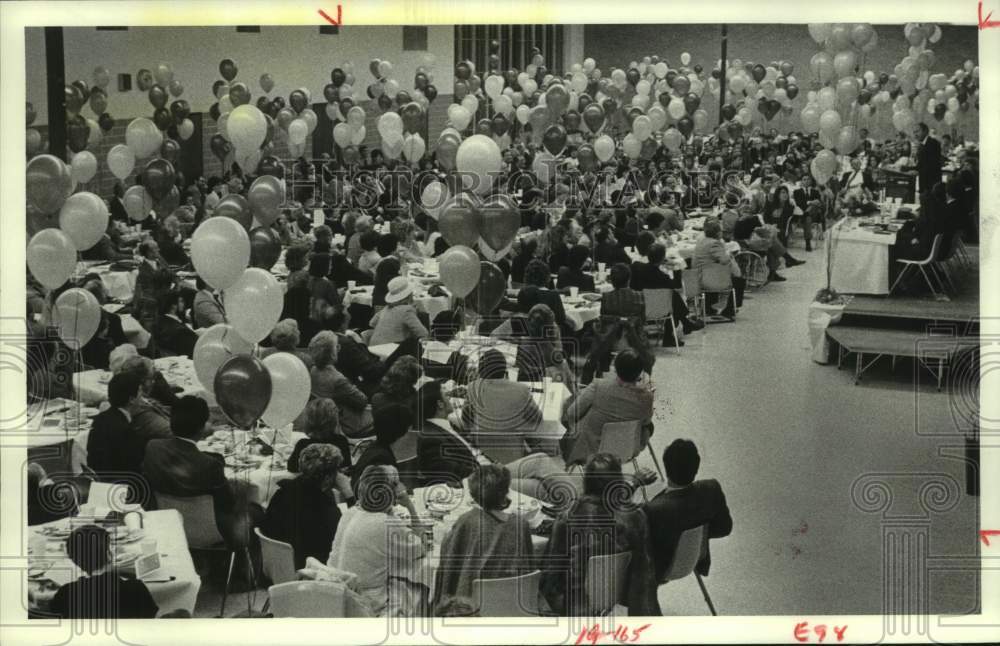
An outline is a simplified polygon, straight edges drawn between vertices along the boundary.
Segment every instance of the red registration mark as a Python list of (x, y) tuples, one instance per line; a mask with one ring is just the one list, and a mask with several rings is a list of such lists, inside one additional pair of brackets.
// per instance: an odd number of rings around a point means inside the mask
[(582, 629), (579, 634), (575, 644), (579, 645), (585, 642), (595, 645), (602, 640), (611, 640), (618, 643), (634, 643), (638, 641), (642, 632), (649, 628), (651, 624), (645, 624), (639, 627), (630, 630), (626, 625), (620, 625), (613, 631), (601, 631), (598, 625), (595, 624), (589, 628)]
[[(826, 639), (828, 635), (828, 627), (824, 624), (816, 624), (810, 628), (809, 623), (805, 621), (796, 624), (793, 633), (794, 638), (799, 642), (805, 643), (810, 641), (815, 634), (818, 643), (823, 643)], [(837, 642), (842, 642), (848, 625), (841, 626), (830, 626)]]

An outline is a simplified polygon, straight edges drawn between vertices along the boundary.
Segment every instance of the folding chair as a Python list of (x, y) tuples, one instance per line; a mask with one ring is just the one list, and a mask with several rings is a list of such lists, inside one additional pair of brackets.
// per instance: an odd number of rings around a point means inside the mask
[[(929, 266), (934, 263), (939, 254), (943, 237), (943, 234), (936, 234), (933, 240), (931, 249), (927, 257), (921, 260), (899, 259), (895, 262), (902, 264), (903, 268), (893, 284), (890, 288), (889, 293), (891, 295), (902, 280), (913, 267), (917, 267), (924, 278), (928, 287), (935, 296), (940, 295), (930, 278), (928, 273), (924, 268)], [(933, 267), (929, 270), (933, 273)]]
[(340, 583), (328, 581), (292, 581), (271, 586), (268, 591), (274, 617), (317, 618), (371, 618), (373, 615), (359, 595)]
[(591, 557), (588, 562), (585, 583), (588, 606), (588, 611), (592, 617), (608, 615), (616, 605), (626, 605), (626, 588), (628, 580), (628, 570), (631, 559), (631, 553), (626, 552), (615, 554)]
[[(708, 318), (706, 294), (712, 294), (719, 297), (731, 298), (735, 315), (735, 307), (736, 297), (732, 282), (732, 277), (730, 265), (708, 264), (701, 268), (699, 279), (702, 307), (702, 319), (707, 323), (712, 320)], [(718, 308), (715, 303), (712, 307), (720, 312), (725, 309), (725, 302), (722, 308)]]
[[(174, 509), (181, 515), (188, 546), (190, 551), (225, 552), (229, 554), (228, 572), (221, 604), (219, 618), (225, 617), (225, 609), (237, 552), (229, 549), (217, 527), (213, 499), (211, 495), (204, 495), (192, 497), (177, 497), (155, 492), (155, 498), (160, 509)], [(248, 574), (251, 585), (253, 580), (251, 556), (248, 547), (244, 551), (250, 571)], [(251, 610), (250, 599), (248, 595), (248, 615)]]
[(685, 531), (680, 535), (672, 563), (664, 578), (660, 583), (665, 583), (684, 578), (693, 573), (700, 587), (705, 600), (713, 616), (717, 615), (713, 602), (701, 577), (695, 570), (697, 564), (707, 546), (707, 526), (703, 525)]
[[(665, 324), (669, 322), (671, 329), (676, 329), (676, 323), (673, 314), (673, 290), (668, 288), (648, 289), (642, 291), (646, 304), (646, 321), (647, 333), (655, 336), (661, 334)], [(675, 351), (680, 355), (680, 345), (678, 342), (675, 346)]]
[[(294, 550), (292, 545), (265, 536), (258, 527), (253, 529), (260, 542), (262, 562), (261, 566), (263, 575), (274, 584), (279, 584), (297, 580), (297, 571), (295, 567)], [(268, 598), (262, 611), (266, 613), (271, 598)]]
[[(637, 473), (639, 468), (636, 459), (643, 449), (644, 440), (641, 422), (636, 420), (617, 422), (608, 422), (602, 427), (600, 447), (597, 453), (609, 453), (617, 457), (624, 462), (631, 462)], [(660, 472), (662, 478), (662, 472), (649, 444), (644, 442), (653, 458), (654, 464)], [(649, 502), (644, 484), (640, 487), (644, 500)]]
[(541, 579), (541, 570), (537, 570), (520, 576), (491, 579), (475, 579), (472, 584), (472, 597), (479, 609), (479, 617), (530, 617), (539, 615), (539, 587)]

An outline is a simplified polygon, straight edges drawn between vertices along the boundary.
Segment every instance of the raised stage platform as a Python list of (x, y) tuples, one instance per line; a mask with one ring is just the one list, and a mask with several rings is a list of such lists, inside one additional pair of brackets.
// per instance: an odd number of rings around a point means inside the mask
[(826, 329), (827, 338), (834, 345), (838, 369), (854, 354), (854, 383), (859, 384), (863, 374), (881, 358), (889, 357), (893, 370), (899, 358), (911, 359), (934, 374), (939, 391), (949, 364), (957, 356), (979, 347), (979, 277), (974, 265), (960, 280), (961, 289), (947, 300), (937, 300), (932, 296), (854, 296), (846, 306), (838, 323)]

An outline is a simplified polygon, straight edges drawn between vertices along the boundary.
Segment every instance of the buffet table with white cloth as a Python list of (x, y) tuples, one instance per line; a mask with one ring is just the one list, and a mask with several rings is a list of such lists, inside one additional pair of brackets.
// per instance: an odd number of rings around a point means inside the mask
[(888, 229), (884, 230), (869, 226), (878, 223), (880, 218), (867, 218), (845, 217), (831, 227), (826, 241), (828, 260), (830, 267), (830, 287), (840, 293), (855, 294), (888, 295), (890, 285), (890, 249), (896, 242), (896, 228), (902, 224), (895, 220), (887, 220)]

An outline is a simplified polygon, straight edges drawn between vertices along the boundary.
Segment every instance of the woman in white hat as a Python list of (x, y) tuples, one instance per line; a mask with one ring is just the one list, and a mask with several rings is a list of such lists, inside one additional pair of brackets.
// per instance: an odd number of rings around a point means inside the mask
[(369, 341), (369, 346), (374, 346), (390, 343), (402, 343), (411, 339), (422, 339), (429, 336), (429, 332), (419, 319), (415, 308), (412, 302), (412, 287), (406, 277), (397, 276), (388, 282), (388, 291), (385, 297), (386, 307), (375, 315), (370, 322), (373, 332)]

